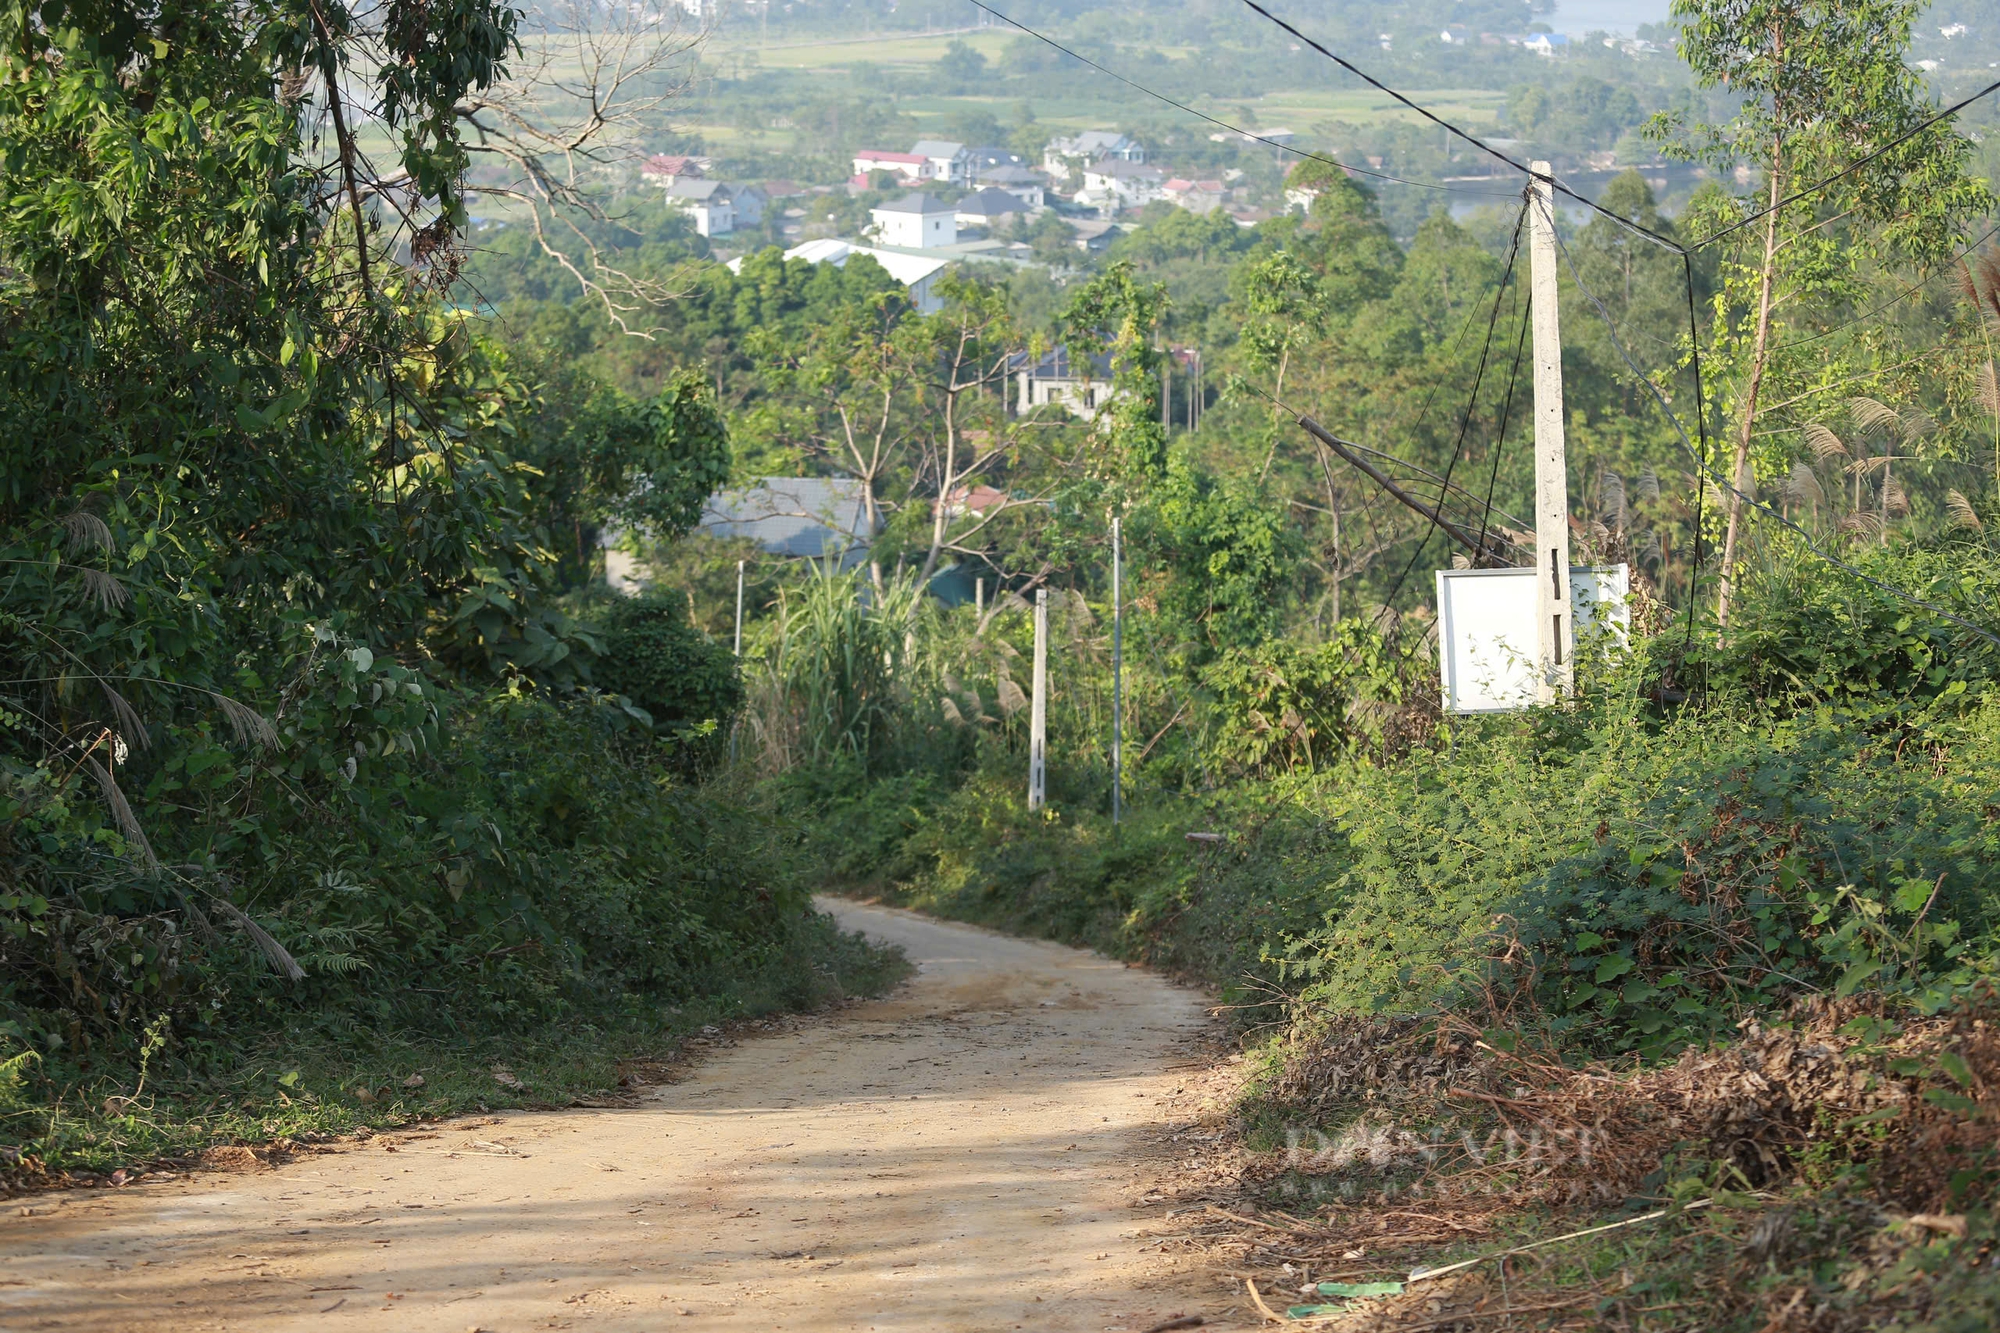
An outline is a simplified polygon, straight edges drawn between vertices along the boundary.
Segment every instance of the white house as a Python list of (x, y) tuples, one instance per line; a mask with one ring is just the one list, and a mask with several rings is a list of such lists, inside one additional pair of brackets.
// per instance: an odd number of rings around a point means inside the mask
[(1145, 163), (1145, 151), (1142, 145), (1126, 135), (1109, 131), (1086, 131), (1077, 135), (1060, 137), (1051, 140), (1044, 148), (1044, 168), (1053, 175), (1066, 179), (1077, 166), (1108, 158), (1131, 163)]
[(1017, 196), (1003, 189), (988, 187), (961, 199), (953, 206), (956, 210), (955, 219), (958, 226), (992, 228), (1004, 225), (1014, 217), (1027, 215), (1034, 211)]
[(865, 177), (875, 171), (887, 171), (900, 175), (908, 182), (923, 179), (928, 160), (914, 153), (901, 153), (872, 149), (864, 149), (854, 155), (852, 161), (855, 177)]
[(725, 235), (734, 230), (737, 221), (732, 190), (720, 181), (682, 177), (665, 189), (666, 199), (691, 217), (698, 233), (705, 237)]
[(924, 177), (951, 184), (962, 185), (970, 182), (974, 158), (964, 144), (950, 141), (920, 140), (911, 147), (911, 155), (924, 159)]
[(1032, 209), (1039, 210), (1045, 206), (1045, 183), (1041, 174), (1020, 165), (1002, 165), (980, 171), (975, 179), (980, 186), (998, 188), (1014, 195)]
[[(944, 304), (934, 291), (935, 276), (949, 266), (950, 260), (870, 247), (832, 238), (823, 238), (806, 242), (785, 251), (783, 257), (788, 260), (801, 259), (814, 264), (829, 263), (842, 268), (854, 255), (866, 255), (882, 266), (891, 277), (906, 287), (912, 305), (921, 313), (936, 313)], [(727, 266), (733, 272), (740, 272), (741, 257), (730, 261)]]
[(1016, 384), (1014, 407), (1017, 414), (1025, 415), (1037, 408), (1058, 404), (1085, 420), (1090, 420), (1115, 393), (1108, 358), (1097, 358), (1086, 374), (1079, 374), (1073, 367), (1067, 349), (1058, 348), (1036, 359), (1026, 352), (1010, 354), (1007, 362), (1008, 372)]
[(1553, 57), (1559, 54), (1567, 54), (1569, 47), (1569, 39), (1567, 35), (1558, 33), (1539, 33), (1530, 36), (1521, 43), (1524, 48), (1546, 58)]
[(957, 223), (954, 206), (923, 192), (912, 192), (903, 198), (870, 210), (874, 225), (874, 238), (882, 245), (914, 249), (926, 249), (955, 245), (957, 241)]
[(738, 184), (729, 187), (735, 215), (735, 223), (739, 226), (755, 226), (761, 223), (765, 209), (769, 202), (769, 194), (760, 186)]
[(1107, 213), (1130, 207), (1139, 207), (1161, 197), (1166, 178), (1163, 172), (1151, 166), (1108, 156), (1083, 169), (1083, 187), (1075, 197), (1079, 204), (1096, 207)]

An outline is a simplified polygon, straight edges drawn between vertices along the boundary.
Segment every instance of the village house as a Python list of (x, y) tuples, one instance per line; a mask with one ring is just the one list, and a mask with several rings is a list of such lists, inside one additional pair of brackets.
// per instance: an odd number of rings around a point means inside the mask
[(1143, 146), (1126, 135), (1108, 131), (1087, 131), (1077, 135), (1054, 138), (1044, 148), (1044, 170), (1059, 180), (1069, 180), (1087, 165), (1106, 159), (1141, 165), (1147, 160)]
[(912, 249), (928, 249), (957, 245), (957, 220), (954, 206), (924, 192), (912, 192), (902, 198), (871, 210), (874, 239), (881, 245)]
[(1166, 200), (1190, 212), (1205, 214), (1213, 211), (1222, 204), (1225, 194), (1223, 183), (1218, 180), (1193, 181), (1174, 177), (1165, 182), (1161, 192)]
[(955, 217), (959, 226), (991, 229), (1004, 225), (1014, 217), (1028, 215), (1036, 211), (1015, 195), (1003, 189), (988, 187), (957, 201)]
[(973, 157), (963, 144), (949, 141), (921, 140), (912, 146), (911, 155), (924, 158), (923, 176), (927, 178), (954, 185), (969, 185), (973, 170)]
[(898, 175), (911, 182), (923, 179), (929, 160), (915, 153), (902, 153), (873, 149), (865, 149), (855, 154), (852, 161), (856, 181), (865, 186), (867, 177), (875, 171), (887, 171)]
[(1016, 385), (1012, 403), (1016, 415), (1024, 415), (1055, 403), (1087, 421), (1091, 419), (1115, 394), (1108, 357), (1096, 357), (1082, 374), (1074, 367), (1068, 350), (1060, 347), (1037, 358), (1026, 352), (1011, 353), (1007, 361), (1008, 373)]
[(682, 177), (667, 187), (665, 193), (667, 201), (691, 217), (698, 234), (706, 238), (725, 235), (734, 230), (737, 222), (734, 194), (730, 187), (719, 181)]
[(1095, 207), (1107, 215), (1128, 208), (1136, 208), (1161, 197), (1166, 177), (1157, 167), (1108, 156), (1086, 167), (1083, 172), (1083, 188), (1074, 196), (1077, 203), (1086, 207)]
[(1000, 165), (980, 171), (975, 178), (975, 183), (982, 187), (998, 188), (1014, 195), (1032, 209), (1039, 210), (1045, 206), (1045, 179), (1040, 173), (1020, 165)]
[(711, 165), (710, 159), (686, 155), (655, 154), (647, 158), (641, 165), (642, 179), (661, 188), (670, 187), (675, 181), (686, 178), (702, 178)]

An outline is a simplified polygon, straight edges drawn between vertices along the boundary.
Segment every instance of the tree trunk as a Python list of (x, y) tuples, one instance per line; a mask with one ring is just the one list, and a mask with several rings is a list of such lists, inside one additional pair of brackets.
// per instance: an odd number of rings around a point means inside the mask
[(1752, 442), (1757, 404), (1768, 357), (1777, 243), (1778, 202), (1781, 197), (1782, 157), (1782, 137), (1774, 142), (1769, 178), (1770, 211), (1766, 216), (1766, 233), (1750, 371), (1728, 493), (1728, 509), (1717, 606), (1718, 629), (1725, 631), (1734, 588), (1735, 558), (1744, 502), (1742, 490)]

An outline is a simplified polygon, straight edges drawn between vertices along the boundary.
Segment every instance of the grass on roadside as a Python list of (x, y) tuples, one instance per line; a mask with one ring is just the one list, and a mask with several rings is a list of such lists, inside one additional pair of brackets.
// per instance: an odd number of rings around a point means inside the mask
[(737, 979), (721, 993), (644, 1015), (600, 1015), (521, 1034), (486, 1032), (457, 1037), (353, 1030), (339, 1035), (300, 1026), (259, 1031), (236, 1050), (186, 1057), (161, 1049), (142, 1059), (136, 1080), (125, 1066), (106, 1072), (85, 1059), (0, 1061), (0, 1193), (81, 1182), (122, 1169), (191, 1161), (212, 1148), (294, 1141), (309, 1143), (456, 1114), (506, 1109), (552, 1109), (618, 1094), (622, 1076), (682, 1057), (687, 1040), (704, 1029), (786, 1011), (808, 1011), (888, 991), (911, 971), (902, 953), (838, 931), (829, 917), (811, 917), (796, 948)]

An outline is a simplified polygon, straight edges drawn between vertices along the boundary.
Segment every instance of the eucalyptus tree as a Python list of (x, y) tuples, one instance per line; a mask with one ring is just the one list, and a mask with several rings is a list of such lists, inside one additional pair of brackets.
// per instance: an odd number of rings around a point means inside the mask
[[(1757, 487), (1753, 455), (1774, 369), (1775, 328), (1816, 304), (1836, 303), (1854, 289), (1861, 266), (1870, 260), (1930, 267), (1948, 256), (1967, 221), (1989, 211), (1992, 193), (1964, 171), (1971, 145), (1945, 123), (1925, 126), (1936, 110), (1920, 75), (1905, 63), (1912, 25), (1924, 6), (1914, 0), (1674, 0), (1672, 11), (1681, 26), (1680, 51), (1703, 89), (1724, 89), (1739, 101), (1736, 116), (1721, 124), (1689, 124), (1677, 113), (1656, 117), (1648, 131), (1676, 152), (1727, 168), (1751, 163), (1763, 177), (1753, 198), (1742, 202), (1716, 200), (1683, 224), (1693, 244), (1720, 244), (1722, 285), (1715, 302), (1714, 354), (1734, 387), (1734, 438), (1717, 605), (1717, 622), (1727, 625), (1746, 495)], [(1786, 406), (1842, 390), (1842, 374), (1817, 349), (1786, 385)], [(1782, 471), (1791, 460), (1773, 456), (1766, 470)]]

